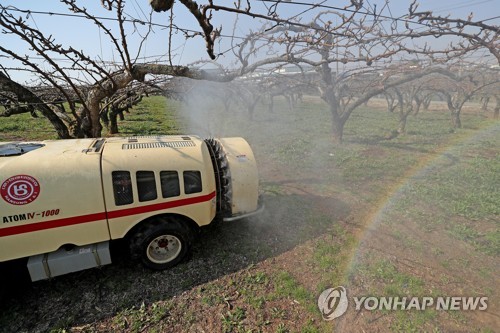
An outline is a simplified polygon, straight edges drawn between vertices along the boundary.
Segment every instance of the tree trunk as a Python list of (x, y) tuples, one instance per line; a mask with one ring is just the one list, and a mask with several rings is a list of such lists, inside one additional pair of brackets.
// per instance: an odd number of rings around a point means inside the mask
[(414, 115), (416, 116), (418, 115), (422, 105), (423, 101), (420, 99), (415, 99), (415, 104)]
[(399, 107), (399, 120), (398, 127), (396, 131), (397, 136), (398, 135), (405, 134), (408, 115), (413, 111), (412, 103), (412, 99), (410, 97), (410, 99), (406, 105), (405, 104), (405, 100), (402, 92), (396, 88), (395, 90), (398, 101)]
[(109, 132), (110, 134), (114, 134), (119, 133), (117, 122), (117, 115), (115, 112), (111, 112), (110, 115), (110, 121)]
[[(102, 131), (102, 126), (100, 122), (100, 118), (99, 117), (95, 117), (95, 113), (97, 112), (91, 112), (91, 119), (90, 123), (91, 125), (91, 129), (90, 133), (91, 137), (96, 138), (101, 137)], [(91, 108), (91, 110), (94, 110), (94, 108)]]
[(423, 99), (423, 106), (425, 111), (428, 111), (430, 106), (430, 104), (432, 100), (432, 96), (430, 96)]
[(451, 115), (452, 119), (452, 122), (453, 128), (462, 128), (462, 126), (460, 116), (460, 112), (458, 111), (452, 111)]
[(496, 100), (496, 105), (494, 109), (494, 119), (499, 119), (500, 113), (499, 115), (500, 111), (500, 96), (497, 95), (495, 98)]
[(248, 109), (249, 115), (249, 119), (252, 120), (253, 120), (254, 114), (255, 109), (260, 99), (260, 97), (258, 97), (253, 100), (253, 101), (249, 103), (247, 107)]
[(395, 98), (389, 94), (387, 93), (383, 95), (385, 95), (386, 103), (387, 101), (388, 112), (393, 113), (397, 105), (395, 105)]
[(332, 115), (332, 139), (333, 143), (338, 144), (342, 144), (343, 142), (343, 133), (345, 122), (346, 121), (342, 120), (335, 108), (336, 107), (330, 106)]
[(343, 124), (335, 123), (333, 123), (332, 130), (332, 137), (333, 143), (338, 144), (342, 144), (343, 142), (343, 131), (344, 127)]
[(410, 112), (404, 112), (400, 114), (398, 126), (397, 132), (399, 135), (407, 133), (406, 132), (406, 128), (407, 120), (409, 113)]
[(294, 105), (292, 97), (293, 99), (293, 97), (289, 95), (284, 95), (284, 96), (287, 101), (290, 113), (291, 112), (295, 111), (294, 110)]
[(482, 98), (481, 99), (481, 111), (487, 111), (488, 105), (490, 98), (491, 97), (484, 97)]
[(106, 107), (106, 109), (102, 110), (100, 114), (102, 120), (105, 126), (109, 131), (109, 107)]
[(268, 106), (268, 110), (270, 113), (274, 113), (274, 95), (271, 95), (270, 97), (270, 101)]

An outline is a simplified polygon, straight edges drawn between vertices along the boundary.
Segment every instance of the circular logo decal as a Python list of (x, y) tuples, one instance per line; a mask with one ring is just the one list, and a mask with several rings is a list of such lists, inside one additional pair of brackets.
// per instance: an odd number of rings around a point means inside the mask
[(3, 199), (7, 202), (14, 205), (23, 205), (28, 204), (32, 202), (39, 196), (40, 192), (40, 186), (38, 181), (34, 178), (30, 176), (26, 175), (18, 175), (11, 177), (3, 182), (0, 188), (0, 194)]
[(318, 300), (318, 305), (322, 315), (323, 319), (329, 321), (339, 317), (346, 312), (348, 305), (348, 301), (345, 287), (340, 286), (335, 288), (330, 288), (322, 292)]

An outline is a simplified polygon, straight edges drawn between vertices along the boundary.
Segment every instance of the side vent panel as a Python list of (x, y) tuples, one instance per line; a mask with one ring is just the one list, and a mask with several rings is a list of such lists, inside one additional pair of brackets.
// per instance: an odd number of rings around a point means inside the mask
[(131, 143), (123, 144), (122, 147), (123, 150), (136, 149), (160, 148), (179, 148), (192, 147), (196, 146), (194, 142), (192, 141), (172, 141), (168, 142), (157, 142), (135, 143)]

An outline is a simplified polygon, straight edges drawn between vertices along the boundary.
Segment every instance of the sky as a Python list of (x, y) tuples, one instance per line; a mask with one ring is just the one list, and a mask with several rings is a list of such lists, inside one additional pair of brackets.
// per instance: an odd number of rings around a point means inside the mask
[[(47, 34), (51, 34), (57, 43), (85, 51), (91, 58), (109, 63), (119, 61), (119, 56), (106, 34), (86, 19), (75, 17), (67, 17), (48, 13), (72, 14), (65, 6), (56, 0), (0, 0), (0, 4), (5, 7), (12, 6), (22, 10), (28, 10), (32, 13), (10, 11), (13, 15), (26, 18), (27, 22)], [(147, 0), (127, 0), (125, 7), (125, 13), (128, 17), (144, 21), (152, 14), (152, 21), (157, 24), (146, 40), (140, 48), (140, 36), (146, 33), (145, 27), (139, 24), (128, 24), (129, 46), (133, 57), (139, 57), (138, 62), (147, 62), (154, 61), (168, 63), (168, 56), (169, 13), (152, 13)], [(465, 1), (439, 0), (421, 0), (418, 7), (422, 11), (430, 10), (442, 16), (450, 15), (455, 18), (465, 18), (473, 11), (475, 20), (493, 19), (486, 23), (500, 25), (500, 0), (473, 0)], [(243, 37), (251, 31), (256, 31), (264, 21), (247, 17), (239, 17), (235, 26), (235, 14), (216, 12), (212, 22), (215, 27), (222, 27), (222, 36), (237, 36), (232, 40), (228, 37), (221, 37), (215, 47), (216, 53), (223, 53), (216, 62), (230, 67), (234, 59), (230, 50), (233, 45), (239, 43)], [(200, 61), (209, 60), (205, 47), (205, 41), (200, 36), (186, 39), (182, 32), (175, 32), (171, 44), (174, 65), (188, 65)], [(318, 13), (304, 4), (322, 2), (318, 0), (312, 1), (294, 1), (281, 4), (278, 9), (281, 16), (286, 17), (296, 16), (306, 21)], [(179, 2), (174, 7), (174, 22), (177, 26), (195, 31), (201, 31), (196, 21)], [(1, 33), (0, 38), (0, 45), (31, 57), (36, 57), (26, 44), (16, 37)], [(20, 63), (0, 55), (0, 65), (10, 69), (8, 74), (20, 81), (27, 80), (25, 71), (15, 69), (23, 66)], [(401, 0), (389, 1), (389, 9), (384, 10), (386, 14), (393, 17), (401, 17), (407, 10), (411, 1)], [(114, 18), (113, 14), (103, 9), (99, 0), (76, 1), (82, 3), (95, 16)], [(252, 10), (265, 13), (274, 3), (263, 1), (252, 0)], [(365, 6), (383, 8), (385, 1), (372, 0), (365, 0)], [(326, 6), (343, 6), (347, 1), (327, 0), (321, 3)], [(113, 31), (117, 32), (117, 22), (111, 20), (103, 22)], [(215, 3), (230, 5), (234, 2), (220, 0)], [(198, 4), (206, 1), (200, 0)], [(432, 43), (442, 42), (438, 40)]]

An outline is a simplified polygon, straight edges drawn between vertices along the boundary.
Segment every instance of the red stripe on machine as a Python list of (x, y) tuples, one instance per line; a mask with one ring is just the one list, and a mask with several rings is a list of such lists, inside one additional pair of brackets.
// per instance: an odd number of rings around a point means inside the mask
[(168, 209), (183, 206), (199, 203), (205, 202), (210, 200), (216, 196), (216, 192), (215, 191), (211, 193), (203, 196), (182, 199), (174, 201), (166, 202), (145, 206), (135, 207), (127, 209), (123, 209), (114, 211), (110, 211), (107, 215), (109, 219), (117, 218), (131, 215), (135, 215), (149, 212)]
[(53, 220), (45, 221), (23, 225), (16, 226), (5, 228), (0, 229), (0, 237), (32, 232), (43, 230), (50, 229), (79, 224), (93, 222), (106, 219), (106, 215), (104, 211), (100, 213), (98, 213)]
[(23, 225), (14, 226), (0, 229), (0, 237), (8, 236), (44, 230), (74, 225), (99, 221), (107, 218), (110, 219), (156, 211), (205, 202), (211, 200), (217, 195), (215, 191), (209, 194), (197, 197), (188, 198), (167, 202), (119, 210), (111, 211), (106, 214), (106, 212), (97, 213), (71, 217), (54, 220), (44, 221)]

